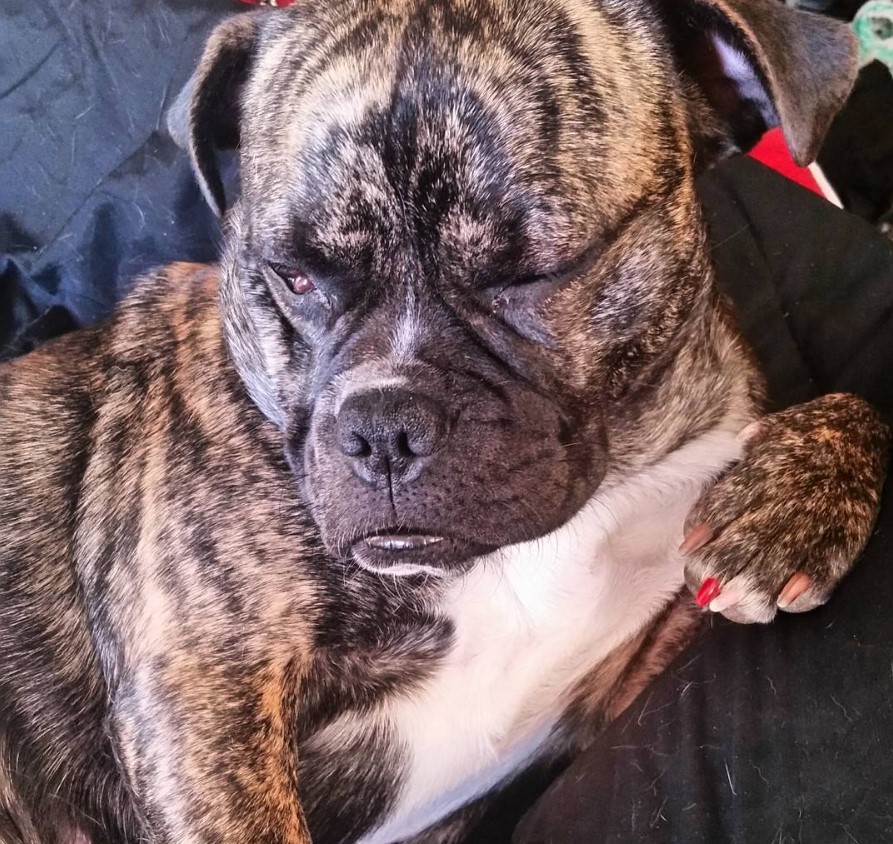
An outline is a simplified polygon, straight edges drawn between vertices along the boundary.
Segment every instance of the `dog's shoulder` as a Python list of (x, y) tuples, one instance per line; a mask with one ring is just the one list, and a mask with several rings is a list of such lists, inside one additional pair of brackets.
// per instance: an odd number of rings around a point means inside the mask
[[(176, 369), (178, 349), (198, 343), (194, 355), (220, 353), (222, 348), (217, 307), (217, 268), (193, 264), (171, 264), (140, 279), (111, 315), (95, 326), (53, 339), (29, 354), (0, 365), (0, 435), (7, 447), (3, 450), (9, 464), (46, 465), (50, 450), (59, 451), (90, 424), (103, 402), (127, 398), (114, 395), (122, 372), (143, 369), (140, 380), (152, 377), (149, 370)], [(0, 470), (6, 478), (12, 468), (0, 457)]]
[(224, 353), (216, 303), (217, 269), (198, 265), (176, 264), (159, 269), (140, 280), (109, 317), (96, 326), (54, 339), (29, 354), (0, 366), (0, 474), (0, 503), (9, 518), (2, 520), (10, 530), (30, 512), (41, 513), (45, 522), (54, 512), (64, 519), (72, 518), (77, 484), (96, 448), (103, 421), (136, 418), (148, 397), (154, 393), (170, 393), (170, 381), (190, 379), (195, 369), (207, 374)]
[(107, 368), (124, 364), (130, 365), (160, 360), (191, 345), (207, 355), (222, 349), (219, 312), (217, 306), (219, 271), (218, 266), (187, 263), (174, 263), (159, 268), (139, 280), (120, 304), (108, 322), (103, 366)]

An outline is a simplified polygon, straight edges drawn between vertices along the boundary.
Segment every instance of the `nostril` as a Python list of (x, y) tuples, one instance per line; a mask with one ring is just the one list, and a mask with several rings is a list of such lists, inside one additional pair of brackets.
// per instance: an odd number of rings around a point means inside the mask
[(448, 423), (440, 406), (426, 397), (399, 391), (387, 390), (352, 395), (343, 402), (335, 421), (337, 442), (341, 452), (352, 463), (352, 470), (370, 478), (390, 474), (408, 476), (424, 469), (424, 459), (430, 457), (440, 446), (447, 435)]
[(372, 449), (370, 443), (361, 435), (354, 431), (342, 439), (342, 448), (343, 452), (346, 456), (358, 458), (368, 458), (372, 453)]
[(398, 455), (404, 457), (413, 457), (416, 453), (410, 444), (407, 432), (404, 430), (398, 433), (396, 437), (395, 443)]
[(396, 441), (400, 456), (411, 458), (429, 457), (435, 450), (438, 440), (437, 431), (429, 430), (416, 432), (410, 430), (399, 435)]

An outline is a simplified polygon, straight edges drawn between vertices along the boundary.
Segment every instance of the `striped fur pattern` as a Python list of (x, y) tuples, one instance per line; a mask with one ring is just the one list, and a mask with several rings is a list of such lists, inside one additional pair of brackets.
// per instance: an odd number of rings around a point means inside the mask
[[(833, 24), (760, 0), (334, 0), (242, 15), (219, 28), (170, 119), (210, 203), (225, 216), (226, 246), (219, 268), (175, 264), (142, 280), (106, 324), (51, 343), (0, 370), (0, 838), (1, 844), (326, 844), (460, 841), (486, 796), (529, 764), (574, 751), (623, 708), (685, 642), (700, 619), (688, 592), (703, 575), (744, 578), (738, 621), (767, 620), (779, 587), (801, 564), (796, 550), (808, 547), (812, 589), (793, 610), (824, 600), (852, 565), (871, 530), (885, 468), (887, 433), (875, 414), (854, 396), (834, 396), (762, 420), (757, 437), (736, 436), (761, 413), (761, 379), (715, 284), (693, 177), (778, 122), (800, 157), (809, 155), (852, 81), (852, 40)], [(242, 193), (229, 208), (214, 159), (218, 148), (239, 146)], [(683, 559), (678, 550), (688, 519), (709, 524), (720, 538)], [(821, 507), (791, 503), (821, 491)]]

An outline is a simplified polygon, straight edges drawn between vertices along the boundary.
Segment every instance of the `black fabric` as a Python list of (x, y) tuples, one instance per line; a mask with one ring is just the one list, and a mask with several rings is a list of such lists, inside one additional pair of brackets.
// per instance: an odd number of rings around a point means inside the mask
[[(827, 606), (806, 615), (781, 617), (770, 626), (742, 627), (719, 618), (592, 748), (563, 774), (524, 820), (515, 835), (514, 844), (593, 844), (597, 842), (705, 842), (797, 842), (878, 844), (893, 840), (893, 760), (889, 752), (893, 730), (893, 494), (891, 490), (866, 555)], [(742, 159), (711, 174), (701, 186), (712, 230), (715, 258), (723, 284), (738, 304), (742, 323), (767, 372), (773, 401), (783, 406), (834, 390), (858, 391), (893, 416), (893, 246), (866, 223), (831, 206), (752, 161)]]
[(893, 121), (890, 117), (893, 106), (893, 76), (885, 64), (875, 61), (864, 68), (860, 73), (854, 90), (845, 107), (832, 125), (819, 157), (820, 164), (847, 209), (873, 222), (883, 221), (893, 224)]
[(844, 212), (750, 159), (742, 158), (724, 165), (702, 180), (700, 189), (712, 235), (713, 253), (721, 284), (737, 304), (741, 327), (759, 357), (768, 380), (770, 398), (778, 405), (787, 405), (824, 393), (844, 390), (859, 393), (888, 414), (893, 413), (893, 244), (860, 219)]
[[(889, 501), (866, 558), (827, 607), (803, 617), (784, 617), (766, 628), (745, 628), (717, 622), (599, 742), (559, 777), (516, 832), (516, 844), (539, 842), (881, 842), (893, 840), (893, 760), (887, 750), (893, 738), (893, 647), (889, 612), (893, 602), (893, 512)], [(163, 133), (162, 114), (186, 79), (212, 24), (237, 7), (228, 0), (97, 0), (73, 5), (31, 0), (4, 0), (0, 38), (0, 124), (4, 127), (0, 172), (0, 347), (4, 356), (15, 355), (64, 330), (94, 322), (113, 306), (140, 271), (171, 260), (210, 260), (218, 250), (219, 228), (203, 203), (184, 156)], [(833, 389), (856, 389), (893, 415), (893, 247), (868, 226), (745, 159), (712, 173), (702, 184), (721, 280), (738, 304), (745, 329), (768, 372), (773, 400), (781, 406)], [(491, 817), (474, 840), (489, 844), (508, 839), (509, 819), (528, 809), (541, 785), (534, 783)]]

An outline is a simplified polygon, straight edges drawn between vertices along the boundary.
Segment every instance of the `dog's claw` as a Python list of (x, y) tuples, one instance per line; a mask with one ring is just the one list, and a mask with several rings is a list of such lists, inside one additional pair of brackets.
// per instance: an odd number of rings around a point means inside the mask
[(777, 601), (777, 606), (781, 609), (785, 609), (795, 602), (811, 585), (811, 579), (805, 572), (799, 571), (790, 578), (779, 595)]
[(680, 555), (685, 556), (698, 550), (711, 541), (714, 536), (713, 531), (708, 524), (702, 523), (693, 528), (684, 539), (679, 548)]
[(748, 445), (757, 439), (763, 431), (765, 426), (762, 421), (758, 419), (745, 426), (736, 436), (737, 441), (743, 444)]

